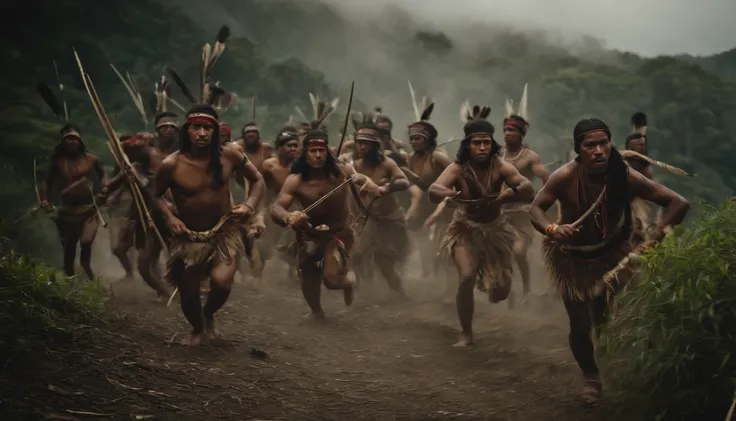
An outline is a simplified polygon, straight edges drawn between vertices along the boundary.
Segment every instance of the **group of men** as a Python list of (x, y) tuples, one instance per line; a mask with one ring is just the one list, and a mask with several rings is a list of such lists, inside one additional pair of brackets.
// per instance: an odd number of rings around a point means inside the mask
[[(438, 131), (429, 119), (435, 104), (428, 104), (406, 130), (410, 152), (392, 135), (393, 123), (384, 113), (373, 113), (354, 118), (352, 136), (341, 148), (328, 138), (326, 116), (281, 128), (272, 146), (262, 141), (257, 122), (245, 123), (238, 139), (232, 139), (231, 127), (223, 124), (213, 104), (192, 105), (181, 124), (174, 112), (157, 113), (155, 133), (120, 136), (120, 143), (132, 166), (122, 165), (109, 180), (98, 158), (85, 150), (81, 130), (71, 123), (63, 127), (42, 188), (40, 206), (48, 208), (51, 191), (61, 192), (57, 224), (64, 251), (64, 268), (73, 276), (76, 245), (81, 244), (81, 266), (92, 279), (91, 250), (100, 219), (97, 201), (104, 200), (116, 214), (113, 252), (130, 278), (134, 269), (127, 256), (133, 246), (138, 250), (137, 267), (141, 277), (163, 301), (173, 294), (164, 279), (180, 294), (181, 308), (193, 329), (184, 343), (194, 345), (219, 335), (214, 315), (228, 300), (236, 272), (251, 272), (255, 280), (262, 276), (263, 264), (278, 253), (298, 274), (303, 295), (314, 317), (322, 319), (321, 286), (342, 291), (346, 306), (354, 302), (356, 285), (369, 277), (376, 268), (393, 292), (404, 297), (403, 264), (411, 248), (413, 231), (422, 259), (422, 271), (430, 273), (440, 253), (455, 265), (459, 278), (455, 299), (462, 333), (456, 347), (473, 344), (474, 288), (486, 293), (493, 304), (509, 298), (514, 261), (520, 270), (524, 295), (529, 293), (530, 275), (526, 255), (536, 231), (542, 234), (545, 262), (570, 318), (570, 348), (584, 375), (583, 399), (592, 404), (600, 399), (602, 389), (593, 350), (592, 329), (604, 320), (613, 296), (636, 273), (633, 267), (620, 264), (631, 253), (649, 246), (682, 221), (690, 205), (684, 198), (652, 179), (648, 161), (625, 157), (613, 146), (611, 133), (605, 122), (595, 118), (580, 120), (572, 132), (575, 158), (550, 174), (538, 155), (524, 141), (529, 125), (524, 107), (507, 110), (503, 123), (504, 147), (496, 141), (489, 107), (465, 106), (463, 133), (455, 159), (438, 149)], [(654, 202), (664, 209), (653, 229), (634, 211), (637, 201)], [(646, 134), (628, 137), (627, 145), (646, 155)], [(240, 183), (245, 193), (236, 201), (230, 183)], [(201, 283), (210, 279), (205, 305), (200, 301)], [(157, 262), (166, 249), (166, 274), (160, 274)], [(93, 178), (101, 180), (97, 195), (85, 180)], [(557, 221), (552, 221), (546, 211), (558, 202)], [(531, 179), (538, 177), (544, 185), (536, 194)]]

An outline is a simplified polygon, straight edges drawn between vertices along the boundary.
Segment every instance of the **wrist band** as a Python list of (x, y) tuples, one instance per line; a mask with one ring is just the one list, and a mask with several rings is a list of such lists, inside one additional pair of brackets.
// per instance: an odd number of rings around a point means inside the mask
[(555, 232), (559, 225), (555, 223), (551, 223), (553, 224), (549, 224), (545, 229), (545, 231), (546, 235), (550, 236), (551, 234)]

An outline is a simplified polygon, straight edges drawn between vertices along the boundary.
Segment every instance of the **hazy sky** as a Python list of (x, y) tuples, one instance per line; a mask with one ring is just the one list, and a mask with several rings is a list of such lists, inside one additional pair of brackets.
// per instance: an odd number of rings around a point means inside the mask
[(688, 53), (696, 55), (716, 53), (736, 47), (736, 27), (732, 24), (736, 16), (736, 0), (514, 0), (370, 0), (339, 0), (345, 4), (354, 4), (358, 7), (374, 7), (378, 3), (393, 3), (408, 7), (427, 18), (435, 21), (453, 18), (471, 19), (477, 21), (501, 21), (514, 25), (548, 29), (555, 32), (560, 31), (565, 35), (586, 34), (602, 39), (607, 47), (634, 52), (645, 55)]

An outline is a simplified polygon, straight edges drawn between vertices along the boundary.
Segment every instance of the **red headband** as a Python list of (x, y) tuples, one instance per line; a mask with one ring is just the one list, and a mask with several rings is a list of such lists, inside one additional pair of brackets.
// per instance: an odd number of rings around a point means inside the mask
[(229, 126), (225, 125), (221, 125), (220, 128), (220, 130), (225, 132), (229, 135), (232, 135), (231, 128)]
[(511, 128), (517, 129), (523, 134), (527, 133), (526, 132), (527, 125), (521, 121), (514, 119), (506, 119), (504, 122), (504, 129), (508, 127)]
[(307, 148), (316, 147), (327, 147), (327, 142), (323, 139), (311, 139), (307, 141)]
[(187, 123), (204, 123), (219, 124), (218, 120), (213, 116), (209, 114), (205, 113), (192, 113), (187, 116)]

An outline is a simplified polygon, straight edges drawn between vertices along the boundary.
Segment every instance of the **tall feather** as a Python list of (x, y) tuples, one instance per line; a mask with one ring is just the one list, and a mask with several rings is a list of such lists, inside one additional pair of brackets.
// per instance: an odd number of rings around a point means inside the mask
[(517, 114), (525, 120), (528, 121), (528, 83), (525, 83), (523, 91), (518, 107)]
[(210, 105), (216, 108), (220, 105), (220, 101), (222, 97), (226, 94), (225, 90), (219, 87), (210, 85), (209, 88), (207, 97), (205, 103)]
[(305, 122), (309, 120), (306, 116), (305, 114), (298, 105), (295, 105), (295, 109), (300, 118)]
[(109, 64), (123, 84), (131, 97), (133, 101), (135, 106), (144, 122), (144, 124), (148, 125), (148, 119), (142, 102), (142, 98), (139, 92), (137, 92), (135, 87), (130, 77), (127, 73), (127, 80), (112, 63)]
[(216, 36), (216, 41), (210, 61), (208, 66), (210, 70), (219, 59), (222, 55), (225, 49), (226, 43), (231, 34), (230, 29), (227, 25), (223, 25), (218, 32)]
[(37, 86), (37, 90), (45, 102), (56, 116), (60, 119), (64, 120), (64, 112), (62, 107), (58, 99), (54, 94), (46, 83), (42, 82), (38, 82)]
[(310, 102), (312, 106), (313, 119), (317, 120), (319, 116), (319, 112), (318, 107), (319, 102), (315, 95), (310, 92), (309, 95)]
[(505, 101), (504, 107), (505, 111), (505, 118), (509, 118), (512, 114), (514, 114), (513, 104), (513, 100), (507, 98)]
[(431, 102), (423, 109), (420, 118), (421, 121), (425, 121), (429, 120), (434, 109), (435, 103)]
[(191, 91), (184, 82), (180, 75), (173, 69), (169, 67), (168, 72), (174, 82), (179, 88), (182, 92), (182, 93), (187, 99), (191, 104), (195, 104), (198, 102), (196, 98)]
[(472, 120), (472, 108), (470, 104), (468, 99), (467, 99), (461, 104), (460, 111), (460, 118), (462, 122), (466, 122)]
[(419, 109), (417, 104), (415, 92), (413, 86), (410, 81), (408, 81), (408, 85), (409, 87), (412, 105), (415, 114), (415, 118), (419, 121), (420, 115)]
[(209, 43), (205, 43), (202, 49), (201, 61), (200, 82), (200, 93), (199, 102), (203, 102), (207, 96), (206, 85), (208, 81), (210, 70), (209, 66), (212, 54), (212, 48)]
[(635, 112), (631, 117), (632, 131), (639, 133), (646, 136), (647, 126), (647, 117), (645, 113), (641, 112)]

